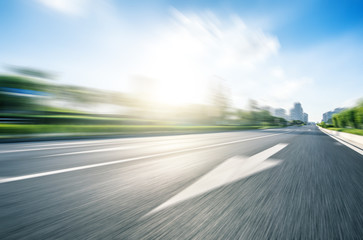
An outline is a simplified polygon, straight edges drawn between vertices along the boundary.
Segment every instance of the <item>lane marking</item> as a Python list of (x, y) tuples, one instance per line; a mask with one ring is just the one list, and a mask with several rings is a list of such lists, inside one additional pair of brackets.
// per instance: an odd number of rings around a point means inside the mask
[[(92, 144), (86, 143), (75, 143), (59, 144), (60, 145), (67, 145), (65, 146), (57, 146), (58, 144), (56, 146), (57, 147), (50, 147), (34, 148), (22, 149), (8, 150), (4, 150), (0, 151), (0, 153), (10, 153), (21, 152), (34, 151), (38, 151), (55, 149), (74, 148), (78, 148), (92, 146), (104, 145), (107, 143), (105, 142), (101, 143), (97, 142), (98, 143), (90, 143)], [(110, 144), (118, 144), (121, 142), (113, 142)], [(53, 146), (51, 145), (38, 145), (38, 147), (41, 146)], [(132, 142), (129, 143), (132, 144)]]
[(319, 128), (320, 131), (331, 137), (337, 141), (341, 143), (355, 151), (362, 155), (363, 155), (363, 150), (357, 147), (355, 147), (355, 146), (340, 139), (326, 132)]
[[(105, 139), (99, 140), (83, 141), (79, 141), (62, 143), (42, 144), (33, 146), (29, 144), (25, 145), (25, 147), (31, 147), (27, 148), (8, 150), (0, 150), (0, 153), (12, 153), (32, 151), (38, 151), (55, 149), (74, 148), (92, 146), (111, 144), (115, 144), (122, 143), (126, 142), (127, 144), (142, 143), (145, 141), (139, 141), (142, 139), (136, 138), (131, 138), (127, 139)], [(164, 136), (160, 137), (154, 137), (163, 142), (178, 141), (176, 142), (183, 141), (188, 141), (188, 140), (179, 136), (173, 136), (178, 138), (176, 139), (169, 140), (170, 136)], [(197, 134), (191, 134), (187, 136), (194, 136)], [(281, 131), (289, 131), (287, 128)], [(217, 136), (213, 136), (213, 138), (220, 138)], [(194, 139), (194, 141), (198, 141), (201, 139)], [(222, 133), (216, 133), (219, 134), (224, 134)], [(263, 131), (265, 130), (260, 130)]]
[(89, 153), (102, 152), (108, 151), (123, 150), (133, 149), (135, 148), (144, 147), (146, 146), (142, 146), (136, 145), (138, 146), (134, 146), (124, 147), (125, 146), (119, 147), (107, 148), (92, 150), (83, 151), (75, 152), (70, 152), (57, 154), (47, 155), (39, 157), (39, 158), (52, 157), (60, 156), (73, 155)]
[(178, 150), (164, 153), (153, 154), (139, 157), (128, 158), (124, 159), (101, 163), (95, 164), (86, 165), (78, 167), (69, 168), (58, 170), (51, 171), (32, 174), (14, 177), (8, 177), (0, 179), (0, 184), (5, 183), (30, 179), (46, 176), (69, 172), (77, 171), (87, 169), (105, 166), (134, 161), (157, 157), (162, 157), (175, 154), (184, 153), (197, 150), (201, 150), (211, 148), (217, 147), (243, 142), (259, 139), (280, 135), (289, 133), (288, 132), (284, 133), (273, 134), (257, 137), (247, 139), (243, 139), (234, 141), (210, 145), (198, 147), (187, 149)]
[(281, 163), (281, 161), (264, 161), (286, 147), (289, 144), (278, 144), (248, 158), (237, 156), (228, 159), (206, 174), (194, 183), (182, 191), (148, 213), (143, 217), (145, 217), (171, 206), (186, 200), (202, 194), (222, 186), (239, 180), (248, 176), (250, 176), (256, 173), (275, 166)]
[[(38, 144), (34, 146), (38, 147), (48, 147), (52, 146), (75, 145), (101, 145), (109, 143), (119, 143), (128, 142), (132, 143), (139, 142), (141, 137), (135, 137), (131, 138), (114, 138), (110, 139), (92, 140), (86, 141), (76, 140), (69, 142), (65, 142), (46, 144)], [(33, 143), (25, 143), (24, 145), (29, 146), (27, 147), (34, 145)]]
[(20, 152), (37, 151), (45, 150), (58, 149), (70, 148), (83, 147), (81, 146), (62, 146), (64, 147), (60, 146), (62, 147), (54, 147), (38, 148), (23, 149), (9, 150), (4, 150), (0, 151), (0, 153), (13, 153)]
[[(78, 143), (74, 143), (74, 146), (73, 144), (69, 146), (50, 147), (40, 148), (34, 148), (22, 149), (8, 150), (4, 150), (0, 151), (0, 155), (2, 153), (12, 153), (19, 152), (36, 151), (49, 150), (53, 150), (69, 148), (79, 148), (93, 146), (101, 146), (107, 144), (105, 143), (97, 143), (87, 144), (81, 143), (83, 144)], [(137, 145), (138, 144), (143, 144), (143, 146), (150, 145), (152, 146), (163, 143), (164, 142), (171, 142), (169, 141), (161, 141), (156, 144), (154, 143), (143, 143), (145, 142), (139, 143), (136, 142)], [(119, 144), (122, 142), (111, 142), (112, 145)], [(129, 142), (126, 144), (130, 145), (131, 144), (135, 144), (136, 143), (133, 142)], [(51, 156), (56, 156), (59, 154), (55, 154), (53, 155), (48, 155)], [(43, 145), (46, 146), (48, 145)]]
[[(143, 148), (158, 147), (162, 147), (164, 143), (163, 140), (162, 142), (152, 143), (146, 143), (129, 146), (124, 146), (109, 148), (105, 148), (92, 150), (88, 150), (75, 152), (68, 152), (56, 154), (46, 155), (38, 157), (37, 158), (55, 157), (62, 156), (72, 155), (83, 154), (98, 152), (114, 151), (119, 150), (126, 150), (138, 148)], [(168, 144), (167, 148), (171, 148), (174, 146), (178, 145), (180, 143), (171, 143), (173, 144)]]

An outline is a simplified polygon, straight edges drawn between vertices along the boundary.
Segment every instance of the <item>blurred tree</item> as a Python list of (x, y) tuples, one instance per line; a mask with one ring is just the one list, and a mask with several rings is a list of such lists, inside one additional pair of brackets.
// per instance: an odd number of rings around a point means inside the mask
[(214, 122), (220, 123), (227, 119), (228, 114), (228, 110), (230, 105), (229, 102), (229, 90), (223, 83), (222, 85), (221, 79), (217, 79), (216, 81), (212, 81), (210, 84), (209, 89), (210, 103), (212, 108), (212, 112), (210, 114)]
[(363, 129), (363, 105), (360, 105), (356, 108), (355, 113), (355, 119), (357, 126), (357, 128), (359, 128)]
[(7, 66), (7, 69), (17, 74), (33, 77), (45, 79), (55, 79), (56, 75), (53, 73), (33, 68), (24, 67), (14, 66)]
[(259, 111), (260, 109), (257, 101), (253, 99), (249, 99), (249, 103), (248, 103), (250, 111)]
[(338, 128), (339, 127), (338, 122), (338, 118), (337, 114), (334, 114), (332, 117), (332, 123), (334, 127)]
[(0, 75), (0, 108), (2, 111), (7, 110), (7, 111), (20, 110), (33, 110), (36, 105), (37, 107), (36, 97), (40, 97), (46, 95), (49, 90), (48, 84), (43, 82), (32, 79), (22, 76)]
[[(305, 123), (303, 121), (299, 120), (293, 120), (292, 122), (291, 120), (291, 125), (302, 125)], [(321, 123), (322, 127), (326, 127), (326, 123), (324, 122)]]
[(359, 128), (363, 128), (363, 99), (360, 99), (355, 107), (348, 109), (337, 114), (334, 114), (332, 120), (333, 120), (333, 124), (335, 127), (346, 128), (344, 127)]
[(340, 114), (338, 114), (338, 120), (337, 118), (338, 122), (338, 127), (343, 128), (347, 127), (346, 126), (346, 120), (343, 112)]

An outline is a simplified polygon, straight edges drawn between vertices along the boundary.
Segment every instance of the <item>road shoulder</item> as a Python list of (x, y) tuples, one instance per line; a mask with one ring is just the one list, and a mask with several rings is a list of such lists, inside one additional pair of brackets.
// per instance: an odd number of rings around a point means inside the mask
[(363, 155), (363, 136), (360, 136), (352, 134), (335, 131), (322, 128), (318, 126), (319, 130), (336, 140), (352, 149), (357, 152)]

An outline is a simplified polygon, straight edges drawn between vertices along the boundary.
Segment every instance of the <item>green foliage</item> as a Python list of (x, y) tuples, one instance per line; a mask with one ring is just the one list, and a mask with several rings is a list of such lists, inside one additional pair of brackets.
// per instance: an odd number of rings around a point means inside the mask
[(54, 75), (48, 72), (46, 72), (42, 70), (32, 68), (24, 67), (12, 66), (10, 66), (7, 68), (15, 73), (28, 76), (40, 78), (46, 79), (50, 79), (54, 78)]
[(356, 125), (357, 123), (357, 128), (363, 129), (363, 103), (362, 105), (355, 108), (355, 114), (354, 118)]
[(280, 126), (282, 127), (287, 126), (287, 121), (283, 118), (276, 117), (272, 116), (269, 112), (265, 110), (261, 110), (254, 108), (254, 110), (250, 111), (237, 110), (237, 114), (236, 114), (239, 120), (239, 124), (244, 125), (248, 125), (273, 126)]
[(335, 113), (332, 117), (332, 122), (333, 126), (338, 126), (339, 121), (338, 123), (338, 118)]
[(0, 134), (12, 135), (15, 134), (28, 134), (51, 133), (71, 133), (80, 134), (84, 133), (91, 134), (134, 134), (157, 133), (177, 133), (200, 132), (229, 131), (243, 130), (254, 129), (259, 129), (263, 127), (259, 126), (192, 126), (148, 125), (63, 125), (41, 124), (0, 124)]
[(345, 128), (347, 127), (361, 129), (363, 128), (363, 105), (361, 102), (360, 104), (353, 108), (348, 109), (338, 114), (334, 114), (332, 120), (333, 126), (337, 128)]
[(34, 80), (26, 77), (21, 76), (1, 75), (0, 76), (0, 87), (13, 88), (20, 89), (24, 89), (38, 91), (44, 91), (48, 90), (49, 85), (41, 81)]
[(15, 89), (28, 90), (42, 92), (46, 92), (50, 91), (50, 85), (45, 83), (42, 81), (36, 80), (21, 76), (0, 75), (0, 110), (30, 110), (34, 109), (37, 105), (33, 98), (30, 98), (25, 96), (13, 94), (9, 94), (8, 89)]
[(304, 125), (305, 123), (303, 121), (299, 120), (294, 120), (289, 123), (292, 125)]
[(336, 131), (349, 133), (358, 135), (362, 135), (363, 137), (363, 129), (359, 129), (345, 128), (329, 128), (327, 129)]

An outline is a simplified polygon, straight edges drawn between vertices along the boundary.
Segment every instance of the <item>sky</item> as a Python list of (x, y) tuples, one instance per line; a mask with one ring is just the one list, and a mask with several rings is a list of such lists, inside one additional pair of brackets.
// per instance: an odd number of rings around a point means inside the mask
[(6, 72), (6, 66), (11, 65), (31, 67), (56, 73), (58, 82), (123, 92), (132, 92), (140, 78), (156, 83), (155, 98), (172, 104), (201, 103), (205, 102), (208, 86), (217, 82), (227, 89), (232, 107), (245, 108), (249, 99), (255, 99), (262, 105), (289, 110), (295, 102), (300, 102), (310, 121), (320, 121), (323, 113), (338, 107), (351, 107), (363, 95), (363, 2), (358, 0), (344, 1), (311, 0), (301, 1), (270, 1), (264, 0), (248, 1), (141, 1), (94, 0), (2, 0), (0, 4), (0, 72)]

